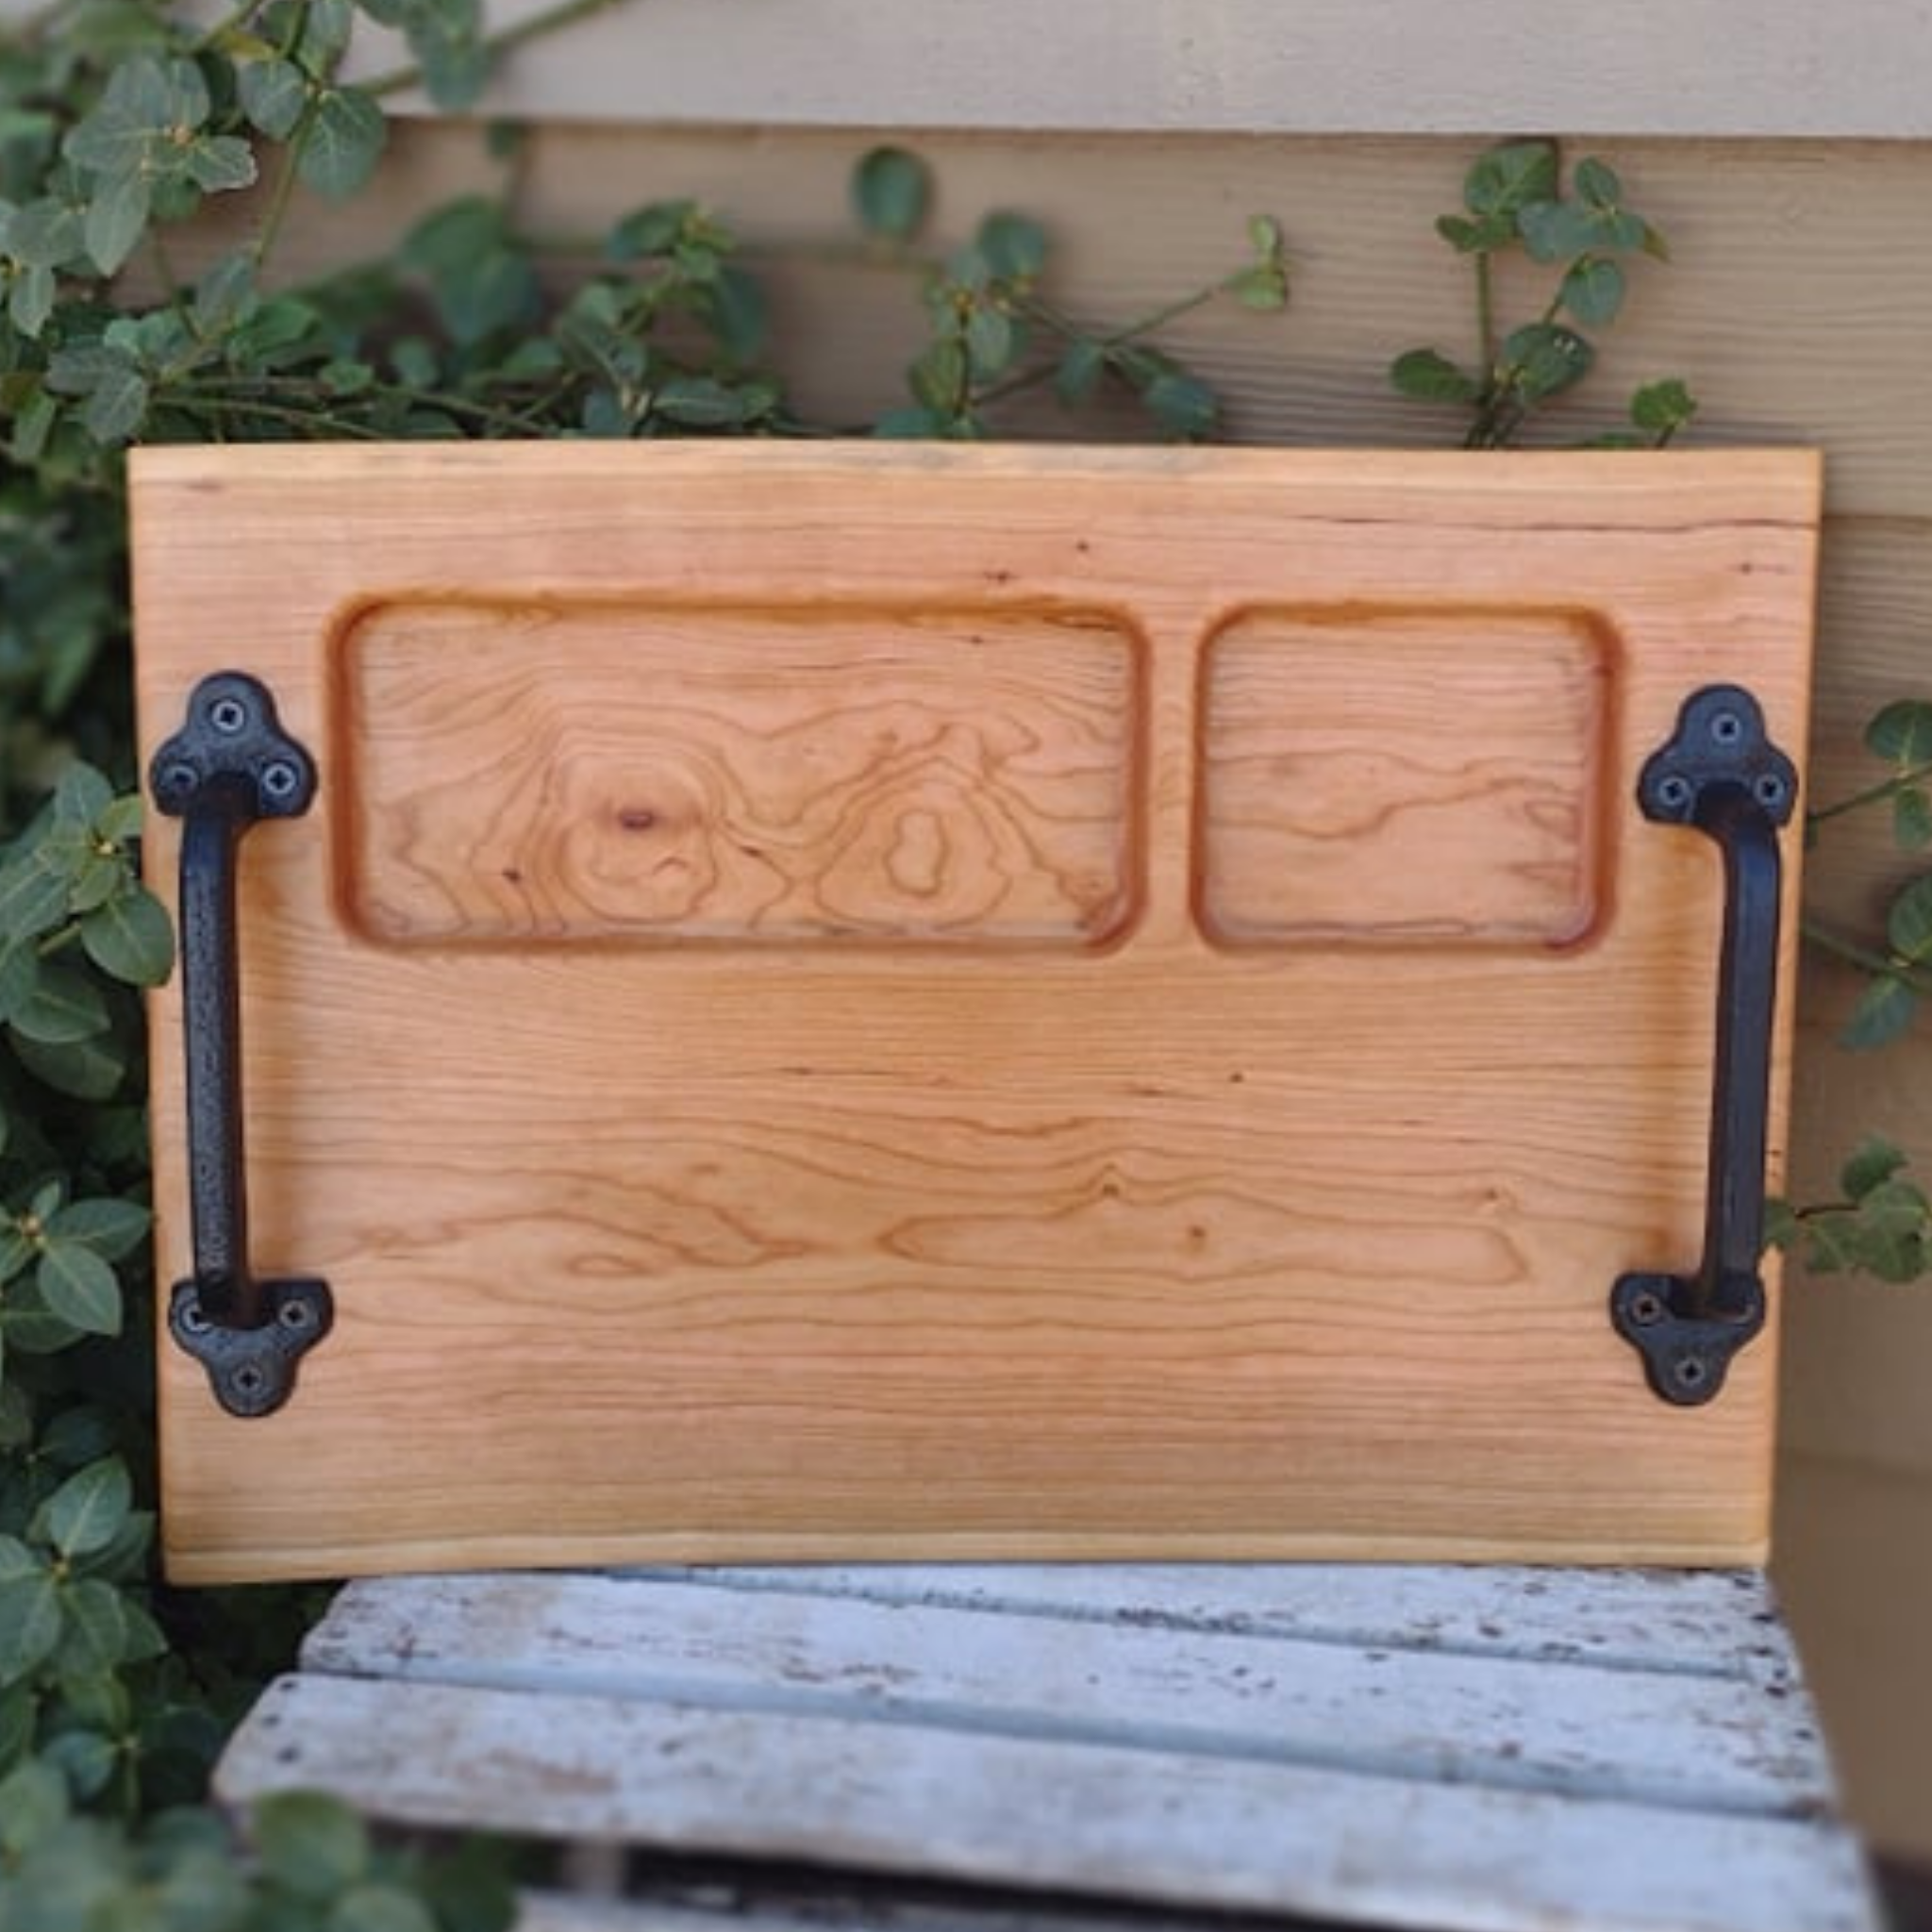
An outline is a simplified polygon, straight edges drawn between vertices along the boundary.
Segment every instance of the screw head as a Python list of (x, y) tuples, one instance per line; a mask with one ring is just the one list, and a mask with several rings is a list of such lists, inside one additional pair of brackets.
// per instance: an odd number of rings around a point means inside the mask
[(301, 774), (294, 764), (286, 759), (275, 759), (261, 770), (258, 782), (262, 794), (269, 802), (277, 804), (286, 803), (296, 795), (301, 788)]
[(210, 726), (216, 731), (226, 736), (237, 736), (245, 729), (249, 722), (248, 708), (241, 699), (231, 696), (216, 698), (209, 708), (208, 715)]

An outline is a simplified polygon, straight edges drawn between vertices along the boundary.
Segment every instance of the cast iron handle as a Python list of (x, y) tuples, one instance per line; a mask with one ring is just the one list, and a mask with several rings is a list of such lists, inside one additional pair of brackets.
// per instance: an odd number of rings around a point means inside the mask
[(329, 1288), (319, 1278), (263, 1279), (252, 1273), (249, 1257), (236, 879), (242, 840), (258, 820), (298, 816), (307, 810), (316, 789), (315, 763), (281, 725), (268, 690), (243, 673), (225, 672), (203, 680), (191, 698), (184, 725), (156, 753), (149, 782), (158, 810), (180, 818), (179, 913), (193, 1275), (172, 1289), (168, 1326), (177, 1343), (206, 1366), (216, 1399), (233, 1415), (255, 1418), (279, 1407), (291, 1391), (301, 1357), (329, 1330), (333, 1310)]
[(1699, 691), (1683, 705), (1674, 737), (1646, 762), (1638, 788), (1639, 804), (1649, 820), (1690, 825), (1717, 841), (1724, 858), (1724, 896), (1703, 1254), (1694, 1275), (1632, 1272), (1619, 1278), (1610, 1298), (1614, 1325), (1642, 1354), (1650, 1384), (1662, 1398), (1683, 1406), (1707, 1402), (1720, 1391), (1732, 1357), (1764, 1326), (1766, 1297), (1760, 1268), (1764, 1224), (1767, 1130), (1782, 877), (1778, 829), (1790, 818), (1798, 789), (1793, 762), (1767, 738), (1761, 708), (1748, 691), (1719, 685)]

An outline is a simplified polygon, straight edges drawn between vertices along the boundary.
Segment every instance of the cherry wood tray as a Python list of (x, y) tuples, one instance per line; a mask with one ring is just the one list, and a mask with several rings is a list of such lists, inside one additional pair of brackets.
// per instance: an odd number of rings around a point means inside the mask
[[(161, 1346), (166, 1553), (182, 1580), (638, 1559), (1330, 1557), (1754, 1562), (1766, 1545), (1776, 1357), (1774, 1323), (1705, 1407), (1659, 1402), (1607, 1310), (1623, 1271), (1694, 1267), (1702, 1234), (1723, 876), (1713, 841), (1638, 810), (1637, 774), (1699, 687), (1741, 684), (1794, 757), (1806, 731), (1820, 477), (1808, 453), (1508, 455), (582, 443), (142, 451), (133, 460), (141, 719), (149, 753), (179, 728), (199, 679), (230, 669), (259, 678), (320, 773), (313, 809), (252, 830), (240, 854), (241, 966), (254, 1262), (330, 1283), (336, 1321), (275, 1413), (238, 1420), (171, 1341)], [(164, 1283), (191, 1273), (179, 1000), (153, 1001), (159, 1262)], [(178, 826), (157, 813), (147, 850), (156, 889), (174, 893)], [(1790, 1000), (1780, 995), (1770, 1142), (1781, 1158)]]

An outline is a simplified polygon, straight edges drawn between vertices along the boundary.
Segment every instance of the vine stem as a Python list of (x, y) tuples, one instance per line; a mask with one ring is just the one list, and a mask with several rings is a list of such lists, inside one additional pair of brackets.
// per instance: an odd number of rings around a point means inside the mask
[(1932, 974), (1912, 961), (1889, 956), (1851, 939), (1809, 916), (1802, 921), (1801, 929), (1806, 941), (1826, 954), (1875, 976), (1897, 979), (1917, 992), (1932, 994)]
[[(481, 51), (492, 61), (518, 47), (564, 27), (625, 4), (626, 0), (556, 0), (554, 4), (525, 19), (484, 37), (480, 43)], [(361, 91), (379, 98), (400, 92), (423, 83), (424, 68), (418, 61), (360, 82)]]
[(1861, 791), (1825, 807), (1814, 808), (1807, 815), (1813, 824), (1819, 824), (1858, 808), (1897, 795), (1932, 776), (1932, 761), (1924, 761), (1902, 770), (1890, 777)]
[(317, 99), (312, 93), (287, 144), (280, 169), (250, 252), (253, 264), (258, 272), (265, 264), (279, 237), (291, 207), (299, 176), (300, 164), (318, 109)]
[(237, 4), (209, 25), (194, 43), (194, 52), (205, 52), (217, 46), (225, 35), (242, 26), (256, 9), (259, 0), (239, 0)]

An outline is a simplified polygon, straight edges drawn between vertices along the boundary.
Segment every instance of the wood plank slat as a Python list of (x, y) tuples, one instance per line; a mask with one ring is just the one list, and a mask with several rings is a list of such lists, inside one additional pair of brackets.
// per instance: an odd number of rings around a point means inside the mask
[(1715, 1811), (1810, 1816), (1831, 1803), (1830, 1773), (1808, 1706), (1781, 1684), (1257, 1636), (1146, 1627), (1124, 1616), (1098, 1624), (1054, 1617), (710, 1587), (699, 1581), (490, 1574), (389, 1579), (346, 1591), (304, 1647), (305, 1668), (327, 1675), (356, 1675), (778, 1715), (855, 1713), (885, 1729), (940, 1729), (1163, 1752), (1207, 1759), (1326, 1765), (1344, 1772), (1610, 1797)]
[[(827, 1565), (639, 1572), (651, 1577), (682, 1577), (712, 1589), (774, 1591), (795, 1596), (854, 1597), (884, 1605), (949, 1607), (1210, 1633), (1295, 1638), (1307, 1641), (1586, 1663), (1607, 1669), (1736, 1676), (1795, 1687), (1800, 1664), (1768, 1575), (1762, 1571), (1576, 1570), (1516, 1565), (1265, 1564)], [(344, 1616), (361, 1600), (352, 1589), (336, 1601)]]
[(891, 1730), (847, 1717), (706, 1708), (432, 1684), (303, 1675), (276, 1683), (231, 1746), (217, 1789), (232, 1804), (281, 1788), (320, 1784), (395, 1824), (447, 1827), (452, 1786), (460, 1786), (465, 1822), (487, 1828), (716, 1850), (743, 1857), (843, 1863), (887, 1873), (1244, 1912), (1326, 1914), (1350, 1924), (1467, 1932), (1873, 1932), (1856, 1846), (1830, 1824), (1588, 1801), (1536, 1791), (1366, 1776), (1301, 1765), (1217, 1759), (1100, 1744), (925, 1728)]

